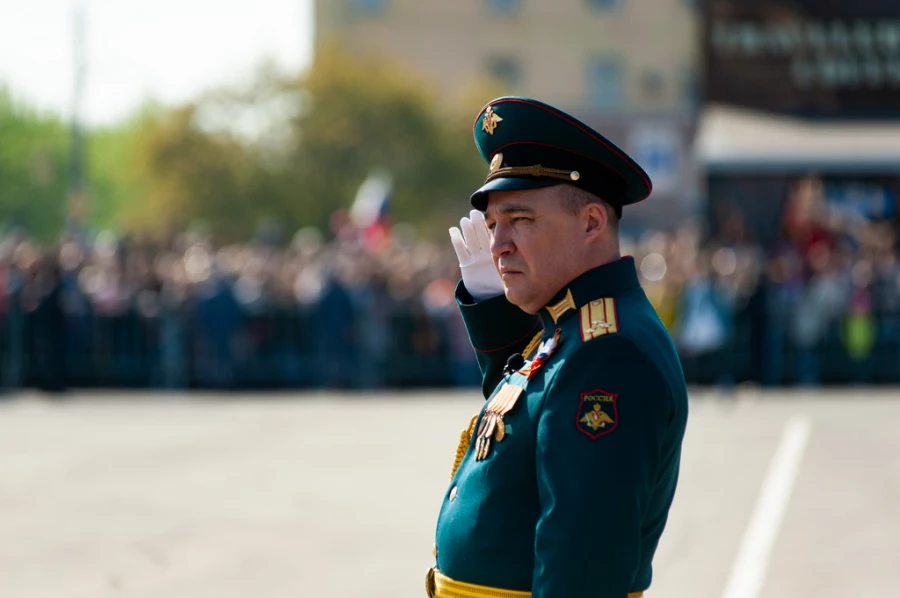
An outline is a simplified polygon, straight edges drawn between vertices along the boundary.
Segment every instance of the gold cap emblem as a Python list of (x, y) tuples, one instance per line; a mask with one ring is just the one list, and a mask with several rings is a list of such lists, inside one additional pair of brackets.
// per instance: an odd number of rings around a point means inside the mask
[(494, 155), (490, 163), (490, 172), (493, 173), (501, 167), (503, 160), (503, 154), (499, 152)]
[(498, 114), (494, 112), (492, 107), (490, 105), (485, 112), (482, 124), (482, 130), (486, 132), (492, 136), (499, 122), (503, 120)]

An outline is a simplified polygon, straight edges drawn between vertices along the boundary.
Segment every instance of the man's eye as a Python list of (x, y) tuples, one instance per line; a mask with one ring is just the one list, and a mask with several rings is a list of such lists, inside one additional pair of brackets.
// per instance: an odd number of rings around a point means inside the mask
[(511, 219), (513, 223), (525, 222), (530, 220), (529, 218), (525, 217), (515, 217)]
[(492, 231), (495, 229), (496, 225), (495, 221), (490, 223), (488, 223), (487, 226), (488, 230)]

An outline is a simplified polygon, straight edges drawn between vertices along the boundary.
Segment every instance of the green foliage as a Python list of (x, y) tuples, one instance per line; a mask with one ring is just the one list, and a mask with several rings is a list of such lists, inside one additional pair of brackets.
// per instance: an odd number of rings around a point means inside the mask
[(245, 238), (253, 223), (253, 204), (250, 192), (255, 164), (246, 149), (234, 139), (205, 133), (194, 125), (198, 107), (191, 105), (173, 110), (141, 127), (136, 134), (133, 164), (139, 184), (144, 191), (139, 199), (128, 206), (123, 220), (134, 232), (160, 235), (181, 228), (196, 219), (206, 219), (215, 233), (227, 239)]
[(300, 142), (295, 155), (295, 171), (310, 192), (308, 202), (312, 204), (320, 203), (327, 209), (349, 205), (359, 184), (372, 169), (385, 169), (393, 175), (396, 185), (391, 209), (398, 219), (420, 224), (442, 205), (461, 204), (473, 185), (482, 175), (483, 168), (472, 147), (471, 133), (442, 111), (436, 99), (429, 96), (418, 83), (384, 64), (352, 60), (335, 50), (321, 52), (312, 70), (298, 85), (311, 97), (309, 110), (294, 121)]
[(119, 228), (123, 222), (123, 217), (131, 204), (145, 194), (145, 185), (135, 167), (138, 133), (163, 113), (163, 107), (148, 102), (133, 117), (121, 123), (93, 129), (87, 139), (87, 159), (90, 207), (87, 216), (88, 222), (95, 228)]
[(139, 169), (148, 191), (140, 203), (139, 218), (129, 220), (136, 226), (160, 230), (196, 219), (205, 220), (220, 238), (248, 238), (262, 218), (275, 218), (289, 231), (310, 225), (327, 229), (330, 217), (338, 209), (349, 208), (361, 183), (372, 170), (387, 170), (395, 182), (391, 210), (394, 220), (414, 223), (427, 232), (427, 223), (443, 210), (462, 214), (468, 209), (467, 196), (483, 176), (484, 167), (474, 150), (470, 132), (471, 113), (463, 120), (447, 113), (419, 82), (384, 63), (352, 58), (333, 48), (320, 51), (310, 71), (299, 77), (285, 77), (266, 64), (259, 69), (254, 84), (245, 89), (220, 91), (200, 98), (196, 104), (173, 111), (138, 133)]
[[(262, 221), (279, 221), (287, 235), (306, 225), (327, 229), (333, 212), (350, 207), (359, 187), (373, 169), (388, 171), (395, 183), (390, 205), (394, 220), (415, 224), (421, 234), (445, 235), (448, 224), (468, 211), (468, 196), (483, 178), (485, 166), (475, 152), (470, 128), (474, 112), (490, 98), (485, 93), (476, 101), (463, 101), (458, 113), (448, 109), (454, 102), (431, 96), (425, 85), (387, 63), (348, 56), (336, 48), (322, 48), (306, 74), (287, 76), (268, 64), (260, 65), (251, 84), (237, 89), (214, 90), (185, 105), (164, 109), (150, 104), (126, 122), (90, 131), (87, 136), (88, 200), (87, 223), (94, 227), (124, 228), (139, 235), (164, 235), (202, 220), (220, 240), (248, 240)], [(68, 131), (61, 121), (35, 114), (14, 106), (7, 95), (0, 94), (0, 217), (18, 220), (45, 238), (58, 233), (65, 217)]]
[(58, 118), (41, 114), (15, 102), (7, 90), (0, 88), (0, 220), (6, 226), (22, 226), (37, 238), (46, 241), (53, 241), (58, 235), (64, 222), (66, 209), (68, 130)]

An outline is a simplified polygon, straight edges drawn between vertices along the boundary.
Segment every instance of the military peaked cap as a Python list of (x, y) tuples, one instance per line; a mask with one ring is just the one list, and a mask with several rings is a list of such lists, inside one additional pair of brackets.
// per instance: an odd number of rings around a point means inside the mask
[(482, 109), (474, 123), (475, 144), (490, 169), (485, 182), (471, 197), (472, 206), (482, 211), (486, 209), (490, 192), (534, 189), (567, 183), (590, 192), (613, 206), (620, 218), (623, 206), (640, 202), (651, 194), (652, 184), (646, 172), (620, 148), (592, 128), (557, 108), (530, 98), (509, 96), (493, 100)]

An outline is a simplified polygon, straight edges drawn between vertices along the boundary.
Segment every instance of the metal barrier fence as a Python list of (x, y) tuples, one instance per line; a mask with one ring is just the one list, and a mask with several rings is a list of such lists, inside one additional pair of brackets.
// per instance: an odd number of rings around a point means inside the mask
[(749, 381), (772, 387), (782, 386), (857, 385), (900, 385), (900, 313), (873, 313), (863, 325), (866, 329), (860, 342), (848, 341), (852, 333), (848, 333), (848, 313), (821, 321), (822, 335), (817, 341), (806, 346), (799, 344), (792, 333), (796, 313), (754, 313), (748, 310), (734, 314), (732, 337), (721, 351), (696, 356), (680, 354), (687, 381), (697, 384), (726, 384)]
[[(398, 304), (384, 323), (382, 332), (374, 335), (365, 313), (336, 323), (301, 307), (272, 309), (222, 322), (191, 309), (165, 310), (147, 317), (132, 309), (115, 315), (90, 312), (63, 315), (8, 307), (4, 314), (0, 339), (0, 382), (5, 389), (29, 387), (51, 390), (66, 388), (237, 389), (280, 389), (335, 388), (358, 389), (479, 386), (479, 377), (471, 351), (460, 350), (453, 342), (453, 317), (428, 315), (413, 307)], [(770, 385), (817, 384), (900, 384), (900, 314), (882, 314), (873, 320), (877, 336), (866, 355), (851, 357), (838, 325), (832, 326), (819, 344), (805, 349), (792, 343), (785, 318), (771, 318), (762, 325), (745, 315), (737, 314), (731, 341), (720, 350), (700, 355), (681, 355), (688, 382), (700, 384), (727, 384), (750, 380)]]
[(343, 328), (324, 321), (313, 312), (297, 308), (270, 309), (258, 314), (247, 313), (230, 320), (216, 321), (197, 310), (181, 309), (145, 316), (132, 309), (116, 315), (89, 312), (56, 317), (41, 310), (29, 311), (10, 309), (4, 314), (0, 339), (0, 381), (5, 389), (31, 387), (53, 391), (61, 388), (252, 389), (353, 388), (366, 389), (418, 387), (478, 386), (475, 358), (455, 360), (448, 340), (450, 333), (445, 321), (436, 317), (423, 325), (421, 314), (399, 307), (390, 317), (384, 338), (369, 339), (365, 318), (348, 319)]

